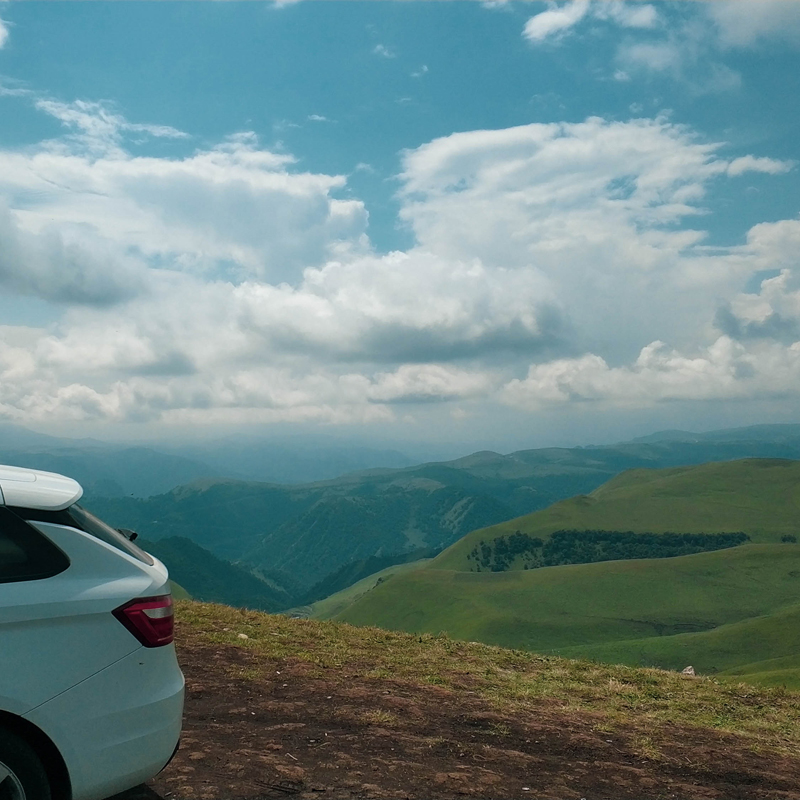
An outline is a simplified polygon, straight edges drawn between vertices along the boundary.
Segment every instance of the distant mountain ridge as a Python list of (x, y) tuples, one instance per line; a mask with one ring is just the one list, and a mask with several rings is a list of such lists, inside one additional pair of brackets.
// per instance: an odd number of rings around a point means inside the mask
[(348, 564), (373, 557), (400, 556), (422, 548), (442, 550), (473, 530), (537, 511), (565, 498), (588, 494), (624, 470), (661, 468), (754, 457), (800, 459), (800, 437), (792, 438), (792, 425), (759, 427), (758, 438), (737, 441), (735, 432), (733, 441), (662, 441), (579, 448), (548, 448), (520, 451), (506, 455), (484, 450), (449, 462), (435, 462), (397, 469), (371, 469), (316, 483), (285, 485), (219, 480), (202, 480), (145, 500), (126, 498), (95, 499), (92, 506), (120, 527), (132, 527), (152, 539), (175, 535), (187, 537), (224, 559), (267, 570), (278, 569), (291, 574), (307, 589)]

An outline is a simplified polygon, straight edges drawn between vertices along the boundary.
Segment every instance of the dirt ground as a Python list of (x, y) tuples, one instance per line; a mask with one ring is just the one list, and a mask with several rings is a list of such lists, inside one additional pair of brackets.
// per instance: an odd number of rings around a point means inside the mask
[(310, 676), (307, 664), (270, 659), (243, 648), (184, 643), (178, 653), (188, 683), (182, 748), (167, 769), (149, 784), (117, 796), (114, 800), (231, 800), (397, 798), (454, 800), (458, 798), (549, 798), (584, 800), (636, 798), (800, 798), (800, 759), (754, 750), (745, 738), (706, 730), (673, 728), (658, 731), (626, 730), (604, 731), (593, 714), (567, 711), (543, 701), (523, 717), (498, 713), (484, 700), (466, 691), (454, 692), (432, 685), (330, 673), (329, 677)]

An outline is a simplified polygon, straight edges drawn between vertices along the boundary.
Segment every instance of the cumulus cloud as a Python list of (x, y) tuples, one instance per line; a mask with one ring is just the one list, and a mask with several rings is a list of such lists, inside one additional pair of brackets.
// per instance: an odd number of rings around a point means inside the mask
[(83, 241), (79, 230), (72, 231), (72, 235), (65, 235), (55, 227), (46, 227), (36, 235), (19, 228), (8, 209), (0, 206), (0, 284), (13, 291), (23, 294), (37, 296), (55, 303), (108, 306), (119, 303), (144, 291), (147, 283), (145, 266), (132, 258), (123, 256), (99, 245), (94, 240)]
[(800, 6), (791, 0), (761, 0), (754, 2), (747, 0), (720, 0), (716, 2), (704, 4), (706, 12), (715, 24), (719, 41), (724, 47), (751, 47), (765, 40), (772, 39), (785, 39), (800, 45)]
[[(719, 184), (750, 171), (777, 176), (793, 165), (758, 154), (725, 158), (722, 146), (664, 118), (527, 125), (504, 130), (459, 132), (404, 152), (398, 200), (416, 243), (407, 252), (375, 253), (366, 235), (367, 212), (360, 200), (338, 199), (345, 177), (300, 171), (291, 155), (263, 148), (253, 134), (237, 134), (212, 147), (190, 150), (186, 138), (174, 138), (187, 152), (161, 158), (131, 154), (130, 136), (178, 136), (172, 129), (131, 123), (102, 106), (86, 103), (39, 106), (68, 125), (66, 136), (23, 151), (0, 150), (0, 194), (11, 208), (0, 215), (0, 280), (7, 291), (35, 295), (66, 308), (59, 321), (44, 330), (0, 327), (0, 415), (17, 420), (242, 421), (389, 422), (423, 405), (503, 402), (525, 409), (579, 401), (619, 405), (727, 397), (781, 396), (797, 377), (800, 290), (796, 277), (800, 219), (755, 225), (743, 245), (709, 250), (703, 247), (704, 198)], [(751, 276), (772, 270), (755, 295), (741, 292)]]
[(585, 16), (589, 10), (589, 0), (573, 0), (560, 6), (553, 3), (549, 9), (530, 18), (526, 23), (522, 34), (531, 42), (541, 42), (554, 35), (561, 35), (579, 23)]
[(611, 23), (622, 28), (647, 29), (655, 27), (659, 22), (659, 14), (653, 5), (640, 2), (631, 3), (620, 0), (573, 0), (562, 4), (551, 2), (548, 9), (528, 19), (523, 30), (523, 36), (534, 44), (550, 39), (558, 40), (585, 20), (589, 19)]
[(715, 320), (717, 327), (726, 334), (740, 341), (771, 340), (791, 344), (800, 340), (800, 270), (797, 266), (797, 253), (800, 248), (800, 220), (785, 220), (778, 223), (764, 223), (751, 230), (745, 250), (749, 253), (754, 261), (766, 269), (779, 268), (779, 274), (761, 281), (758, 293), (743, 292), (736, 295), (719, 308)]
[(527, 377), (510, 381), (501, 392), (507, 404), (529, 409), (567, 402), (601, 402), (623, 407), (651, 406), (664, 401), (687, 400), (716, 400), (794, 397), (800, 384), (800, 341), (784, 348), (773, 342), (754, 348), (748, 348), (729, 337), (723, 335), (703, 351), (689, 355), (678, 352), (659, 340), (643, 348), (631, 366), (612, 367), (601, 357), (589, 353), (579, 358), (559, 360), (530, 367)]
[(56, 115), (77, 132), (28, 152), (0, 151), (0, 192), (17, 211), (18, 225), (36, 234), (48, 226), (82, 231), (83, 239), (96, 239), (98, 247), (115, 247), (121, 254), (136, 252), (153, 264), (208, 274), (223, 273), (234, 282), (253, 277), (277, 281), (298, 281), (304, 267), (321, 263), (343, 251), (364, 249), (367, 214), (361, 201), (337, 199), (332, 195), (346, 183), (345, 177), (293, 171), (293, 157), (262, 149), (253, 133), (241, 133), (210, 149), (198, 150), (181, 158), (135, 157), (122, 146), (125, 130), (174, 138), (183, 135), (168, 127), (128, 123), (95, 103), (53, 105), (50, 100), (36, 105)]
[[(707, 322), (700, 309), (737, 291), (750, 267), (744, 256), (717, 258), (695, 251), (705, 234), (677, 224), (701, 216), (705, 194), (719, 180), (744, 169), (785, 170), (789, 165), (769, 160), (726, 160), (719, 155), (720, 145), (699, 141), (692, 132), (665, 119), (613, 122), (593, 118), (579, 124), (535, 124), (497, 131), (475, 131), (441, 138), (405, 154), (402, 218), (410, 225), (422, 247), (450, 259), (478, 258), (487, 266), (540, 274), (555, 298), (567, 298), (568, 319), (574, 320), (581, 346), (602, 346), (605, 357), (623, 357), (629, 350), (630, 334), (682, 341), (693, 341)], [(614, 318), (622, 328), (614, 338), (608, 336), (608, 318)], [(635, 299), (648, 296), (646, 305)]]

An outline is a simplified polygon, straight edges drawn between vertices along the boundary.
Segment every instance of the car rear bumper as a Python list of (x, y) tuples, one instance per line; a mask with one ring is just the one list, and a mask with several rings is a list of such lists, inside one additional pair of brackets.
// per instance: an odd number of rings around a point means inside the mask
[(73, 800), (99, 800), (133, 787), (153, 777), (168, 763), (175, 751), (181, 732), (184, 692), (184, 679), (177, 662), (173, 644), (160, 647), (139, 649), (25, 715), (27, 719), (47, 734), (61, 752), (71, 779)]

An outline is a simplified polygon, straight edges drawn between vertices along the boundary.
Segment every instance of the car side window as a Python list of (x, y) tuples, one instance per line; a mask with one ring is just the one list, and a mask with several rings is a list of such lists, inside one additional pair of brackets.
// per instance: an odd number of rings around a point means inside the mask
[(35, 580), (51, 577), (65, 570), (69, 565), (69, 560), (63, 552), (39, 532), (6, 507), (0, 506), (0, 583)]
[(118, 530), (113, 528), (77, 504), (73, 504), (70, 508), (58, 511), (18, 508), (13, 509), (21, 517), (29, 521), (47, 522), (77, 528), (129, 555), (148, 565), (154, 565), (154, 560), (150, 555), (138, 547)]

